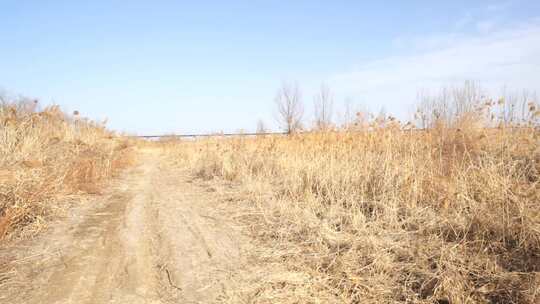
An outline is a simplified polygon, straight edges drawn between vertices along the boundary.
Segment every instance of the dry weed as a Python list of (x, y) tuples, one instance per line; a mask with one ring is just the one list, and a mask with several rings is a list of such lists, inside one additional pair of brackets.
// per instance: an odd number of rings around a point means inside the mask
[(121, 168), (127, 165), (128, 153), (126, 140), (115, 136), (101, 125), (82, 119), (78, 115), (71, 117), (61, 112), (57, 105), (40, 110), (36, 101), (20, 99), (0, 104), (0, 239), (13, 236), (12, 232), (20, 232), (23, 227), (30, 236), (42, 227), (43, 219), (56, 211), (60, 206), (60, 197), (67, 194), (90, 193), (99, 193), (102, 183)]
[(242, 199), (261, 212), (243, 217), (258, 239), (272, 249), (265, 254), (269, 262), (286, 264), (292, 278), (271, 284), (271, 291), (262, 287), (257, 294), (265, 294), (279, 302), (390, 303), (538, 303), (540, 299), (540, 233), (539, 132), (530, 125), (521, 129), (506, 125), (496, 129), (482, 123), (483, 113), (461, 113), (451, 126), (436, 123), (430, 130), (413, 131), (408, 124), (374, 122), (368, 127), (352, 130), (298, 134), (292, 136), (201, 140), (193, 142), (180, 142), (169, 145), (174, 160), (180, 165), (190, 167), (196, 176), (208, 180), (215, 178), (237, 182), (243, 191)]

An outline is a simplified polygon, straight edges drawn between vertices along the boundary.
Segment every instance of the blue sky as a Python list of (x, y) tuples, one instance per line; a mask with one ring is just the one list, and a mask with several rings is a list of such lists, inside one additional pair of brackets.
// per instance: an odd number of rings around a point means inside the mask
[(360, 107), (378, 111), (381, 107), (404, 118), (409, 113), (419, 90), (435, 90), (439, 87), (474, 80), (495, 94), (502, 88), (540, 90), (540, 1), (390, 1), (371, 3), (362, 1), (181, 1), (52, 1), (0, 0), (0, 88), (8, 95), (21, 94), (38, 98), (44, 103), (58, 103), (69, 111), (76, 110), (93, 119), (108, 118), (110, 128), (142, 134), (173, 132), (186, 133), (192, 132), (254, 130), (258, 118), (275, 127), (273, 99), (282, 82), (297, 81), (302, 88), (308, 121), (314, 92), (321, 83), (329, 85), (334, 93), (337, 113), (345, 99)]

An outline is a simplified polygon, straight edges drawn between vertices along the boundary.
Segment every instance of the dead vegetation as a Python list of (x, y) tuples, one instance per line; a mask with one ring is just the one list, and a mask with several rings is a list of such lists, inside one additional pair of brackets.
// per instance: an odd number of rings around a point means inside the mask
[[(390, 117), (380, 117), (338, 129), (285, 136), (224, 139), (215, 138), (189, 142), (168, 143), (175, 161), (180, 165), (189, 167), (197, 177), (207, 180), (226, 180), (236, 183), (241, 190), (237, 199), (256, 211), (239, 215), (251, 228), (253, 235), (269, 248), (262, 256), (270, 263), (284, 264), (296, 280), (283, 280), (261, 287), (257, 294), (266, 294), (272, 302), (305, 303), (536, 303), (540, 300), (540, 157), (537, 102), (528, 101), (528, 111), (523, 119), (509, 120), (504, 112), (505, 100), (492, 100), (476, 95), (470, 100), (458, 94), (447, 98), (445, 106), (464, 100), (470, 105), (440, 114), (436, 103), (429, 103), (429, 113), (418, 111), (421, 122), (401, 123)], [(424, 124), (428, 129), (416, 130), (414, 126)]]
[(20, 234), (33, 235), (43, 227), (47, 217), (61, 211), (65, 206), (62, 202), (68, 197), (80, 194), (94, 194), (99, 193), (103, 182), (129, 163), (128, 142), (107, 131), (104, 126), (80, 117), (77, 111), (70, 115), (66, 115), (56, 106), (50, 106), (40, 110), (37, 101), (21, 98), (12, 100), (1, 96), (0, 101), (0, 240), (8, 239)]

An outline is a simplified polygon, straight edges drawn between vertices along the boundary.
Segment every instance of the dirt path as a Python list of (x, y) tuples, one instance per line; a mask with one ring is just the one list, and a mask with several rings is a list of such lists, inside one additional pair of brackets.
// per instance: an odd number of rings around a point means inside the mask
[(127, 171), (111, 188), (105, 198), (74, 211), (72, 215), (26, 247), (22, 245), (16, 250), (19, 254), (17, 261), (13, 266), (14, 278), (3, 285), (0, 295), (0, 303), (212, 303), (226, 300), (226, 295), (237, 289), (235, 277), (245, 264), (241, 251), (249, 246), (248, 240), (228, 218), (227, 214), (212, 206), (217, 201), (216, 195), (193, 183), (188, 176), (180, 171), (160, 165), (160, 153), (158, 149), (140, 151), (140, 165)]

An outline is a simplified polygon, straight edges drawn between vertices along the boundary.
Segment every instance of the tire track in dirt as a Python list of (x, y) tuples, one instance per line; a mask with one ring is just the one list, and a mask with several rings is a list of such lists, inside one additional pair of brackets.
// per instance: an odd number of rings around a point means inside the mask
[(239, 230), (228, 224), (228, 220), (213, 210), (212, 203), (217, 199), (207, 192), (189, 182), (189, 177), (179, 171), (160, 166), (161, 155), (158, 149), (140, 150), (140, 165), (126, 172), (122, 178), (116, 182), (103, 202), (96, 202), (96, 206), (74, 212), (81, 213), (49, 233), (45, 233), (21, 254), (20, 258), (38, 256), (42, 258), (27, 258), (27, 262), (17, 270), (19, 279), (27, 284), (14, 284), (3, 292), (6, 303), (212, 303), (220, 300), (227, 291), (234, 288), (234, 275), (243, 264), (240, 247), (245, 241)]

